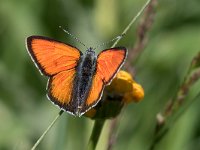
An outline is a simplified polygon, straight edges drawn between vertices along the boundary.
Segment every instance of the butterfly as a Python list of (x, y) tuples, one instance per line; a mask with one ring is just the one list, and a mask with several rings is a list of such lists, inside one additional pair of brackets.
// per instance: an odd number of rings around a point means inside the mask
[(105, 86), (110, 84), (112, 80), (122, 66), (126, 58), (127, 54), (127, 49), (124, 47), (117, 47), (103, 50), (97, 56), (94, 51), (91, 47), (86, 50), (85, 54), (75, 47), (70, 45), (47, 37), (39, 36), (31, 36), (27, 38), (26, 44), (28, 52), (36, 66), (38, 68), (42, 75), (49, 77), (47, 85), (47, 95), (48, 99), (52, 101), (56, 105), (58, 105), (61, 109), (66, 111), (71, 114), (79, 117), (87, 111), (98, 103), (101, 98)]

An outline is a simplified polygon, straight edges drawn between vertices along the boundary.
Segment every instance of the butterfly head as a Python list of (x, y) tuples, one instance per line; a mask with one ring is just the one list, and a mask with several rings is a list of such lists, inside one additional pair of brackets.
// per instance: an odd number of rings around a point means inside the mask
[(93, 48), (91, 47), (90, 47), (86, 50), (86, 54), (95, 55), (95, 52)]
[(85, 53), (86, 57), (90, 57), (91, 59), (95, 59), (96, 57), (96, 55), (94, 49), (91, 47), (87, 49)]

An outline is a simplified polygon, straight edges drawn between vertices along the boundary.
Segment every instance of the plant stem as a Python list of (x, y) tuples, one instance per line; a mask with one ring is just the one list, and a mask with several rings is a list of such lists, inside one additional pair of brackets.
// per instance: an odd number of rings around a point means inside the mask
[(117, 129), (116, 128), (118, 127), (119, 117), (118, 115), (117, 117), (113, 119), (110, 126), (110, 130), (108, 139), (108, 143), (107, 150), (111, 150), (112, 149), (114, 144), (115, 144), (117, 135), (117, 131), (116, 133)]
[(89, 141), (87, 150), (95, 150), (96, 147), (100, 136), (102, 130), (105, 122), (105, 119), (99, 119), (95, 120), (95, 121), (92, 132), (91, 136)]
[(169, 101), (164, 110), (163, 113), (159, 113), (159, 116), (161, 117), (157, 117), (157, 121), (156, 128), (154, 135), (154, 138), (151, 145), (150, 150), (153, 150), (160, 140), (162, 140), (165, 135), (170, 128), (180, 117), (192, 104), (193, 103), (200, 97), (200, 91), (197, 95), (197, 96), (190, 101), (186, 99), (186, 97), (188, 94), (191, 88), (200, 78), (200, 68), (199, 64), (200, 60), (200, 53), (198, 53), (196, 57), (194, 57), (188, 70), (184, 78), (183, 82), (180, 87), (175, 96)]
[(132, 25), (137, 19), (148, 5), (149, 4), (151, 0), (147, 0), (147, 1), (136, 15), (137, 16), (134, 16), (130, 23), (129, 23), (120, 36), (121, 36), (121, 38), (118, 38), (112, 46), (112, 48), (115, 47), (120, 40), (127, 32), (130, 28)]
[(156, 133), (153, 138), (153, 140), (150, 146), (149, 150), (154, 150), (156, 146), (159, 142), (160, 141), (162, 140), (165, 135), (176, 122), (180, 117), (181, 119), (182, 114), (183, 116), (185, 112), (186, 113), (190, 106), (200, 99), (200, 91), (195, 97), (179, 110), (179, 112), (175, 112), (177, 113), (172, 115), (174, 116), (170, 116), (166, 122), (165, 125), (160, 128)]
[(40, 143), (44, 137), (55, 123), (60, 116), (62, 115), (63, 111), (62, 109), (59, 113), (48, 127), (43, 133), (34, 145), (31, 149), (31, 150), (35, 150), (36, 148)]

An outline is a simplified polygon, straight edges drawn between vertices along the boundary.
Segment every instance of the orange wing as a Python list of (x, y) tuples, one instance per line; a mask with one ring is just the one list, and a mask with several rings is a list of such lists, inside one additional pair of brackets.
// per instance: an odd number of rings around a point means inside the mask
[(85, 106), (81, 109), (81, 112), (84, 113), (92, 107), (93, 107), (97, 104), (101, 97), (103, 92), (103, 90), (105, 86), (106, 85), (104, 85), (102, 80), (98, 74), (94, 75), (91, 88), (88, 96), (85, 102)]
[(127, 55), (127, 51), (126, 48), (122, 47), (115, 47), (117, 48), (108, 49), (103, 51), (98, 55), (97, 62), (97, 73), (101, 78), (105, 84), (109, 84), (115, 75), (121, 67), (123, 64), (125, 60)]
[(77, 62), (82, 54), (78, 49), (72, 46), (66, 44), (46, 37), (38, 36), (31, 36), (27, 38), (27, 49), (31, 57), (41, 72), (42, 73), (45, 75), (50, 76), (54, 75), (62, 71), (67, 70), (73, 68), (77, 65)]
[(127, 54), (127, 50), (125, 48), (121, 47), (117, 48), (115, 48), (102, 51), (98, 56), (97, 61), (97, 69), (96, 73), (93, 78), (92, 84), (87, 100), (86, 98), (85, 107), (81, 110), (83, 114), (87, 109), (88, 111), (90, 107), (94, 107), (98, 102), (101, 98), (103, 91), (104, 88), (106, 84), (110, 83), (115, 74), (116, 74), (122, 65), (125, 59)]
[(71, 70), (63, 71), (50, 78), (48, 85), (48, 96), (50, 100), (54, 102), (54, 104), (58, 105), (61, 108), (66, 110), (67, 111), (72, 112), (71, 107), (70, 109), (70, 104), (69, 104), (72, 98), (73, 83), (75, 75), (75, 69), (69, 69)]

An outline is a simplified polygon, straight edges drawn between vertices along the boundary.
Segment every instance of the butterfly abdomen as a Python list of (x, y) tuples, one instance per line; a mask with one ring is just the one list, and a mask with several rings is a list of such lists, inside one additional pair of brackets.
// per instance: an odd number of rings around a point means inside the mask
[(83, 55), (79, 61), (79, 62), (76, 69), (76, 74), (74, 82), (73, 91), (72, 101), (74, 108), (74, 114), (79, 115), (80, 115), (82, 107), (83, 107), (90, 91), (91, 85), (92, 85), (92, 81), (96, 68), (96, 64), (97, 60), (94, 51), (88, 50), (87, 50), (85, 54), (86, 55)]

